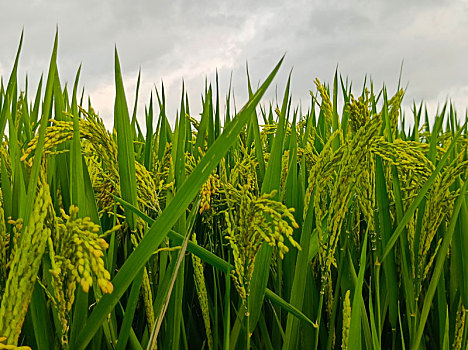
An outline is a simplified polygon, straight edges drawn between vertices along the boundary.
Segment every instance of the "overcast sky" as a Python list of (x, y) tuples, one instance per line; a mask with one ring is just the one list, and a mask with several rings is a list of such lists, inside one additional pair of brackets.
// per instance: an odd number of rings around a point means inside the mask
[[(88, 1), (42, 1), (0, 1), (0, 73), (7, 80), (13, 62), (21, 31), (24, 26), (24, 43), (21, 56), (19, 76), (21, 80), (28, 74), (32, 90), (36, 85), (41, 73), (47, 73), (56, 25), (59, 29), (59, 70), (62, 82), (72, 84), (78, 65), (82, 63), (81, 82), (99, 114), (111, 125), (114, 96), (114, 44), (118, 48), (129, 105), (133, 103), (137, 75), (140, 68), (142, 73), (141, 95), (139, 112), (140, 118), (154, 86), (164, 80), (168, 102), (168, 114), (173, 120), (177, 108), (183, 79), (189, 93), (192, 115), (197, 115), (201, 109), (200, 95), (206, 78), (214, 82), (215, 69), (219, 71), (221, 93), (226, 94), (231, 71), (238, 109), (245, 101), (247, 95), (245, 65), (247, 61), (253, 84), (263, 80), (286, 51), (286, 59), (274, 83), (282, 96), (288, 74), (292, 67), (292, 92), (295, 101), (302, 101), (303, 108), (309, 104), (309, 90), (314, 88), (314, 78), (331, 83), (336, 66), (343, 76), (352, 80), (357, 95), (366, 73), (379, 88), (384, 81), (391, 92), (395, 91), (402, 61), (404, 61), (402, 80), (403, 86), (409, 83), (404, 106), (425, 100), (431, 113), (449, 96), (463, 117), (468, 103), (468, 0), (448, 1), (413, 0), (371, 1), (205, 1), (140, 1)], [(269, 97), (275, 92), (272, 86)]]

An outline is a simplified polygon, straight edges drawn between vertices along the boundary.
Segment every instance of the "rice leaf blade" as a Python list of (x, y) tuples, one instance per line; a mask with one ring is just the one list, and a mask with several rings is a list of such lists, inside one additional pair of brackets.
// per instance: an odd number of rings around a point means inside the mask
[[(133, 136), (127, 104), (124, 89), (119, 59), (118, 57), (117, 48), (115, 48), (115, 84), (116, 92), (114, 112), (114, 124), (117, 134), (118, 156), (118, 163), (122, 198), (133, 204), (137, 205), (136, 173), (135, 175), (135, 158), (133, 142)], [(136, 225), (136, 219), (133, 213), (126, 213), (126, 217), (131, 230), (135, 229)]]

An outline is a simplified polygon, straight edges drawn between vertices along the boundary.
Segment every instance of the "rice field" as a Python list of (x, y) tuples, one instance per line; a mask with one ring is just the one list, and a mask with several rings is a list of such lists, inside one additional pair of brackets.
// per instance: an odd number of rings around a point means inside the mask
[(220, 92), (217, 83), (205, 85), (201, 116), (191, 114), (186, 91), (182, 91), (177, 121), (169, 123), (163, 85), (154, 90), (144, 110), (144, 126), (136, 117), (137, 106), (127, 104), (117, 50), (115, 54), (115, 90), (114, 129), (109, 130), (78, 88), (80, 69), (72, 86), (64, 84), (58, 73), (56, 36), (47, 76), (36, 87), (19, 90), (17, 74), (22, 38), (10, 76), (2, 78), (0, 89), (0, 203), (0, 349), (381, 349), (467, 349), (468, 261), (467, 158), (468, 142), (466, 124), (448, 102), (431, 118), (422, 104), (414, 105), (412, 115), (401, 116), (402, 91), (377, 90), (370, 81), (355, 92), (337, 73), (332, 83), (312, 82), (311, 104), (306, 113), (293, 106), (289, 79), (286, 83), (281, 101), (267, 101), (261, 99), (281, 67), (282, 58), (256, 91), (248, 81), (249, 99), (240, 109), (234, 106), (232, 91)]

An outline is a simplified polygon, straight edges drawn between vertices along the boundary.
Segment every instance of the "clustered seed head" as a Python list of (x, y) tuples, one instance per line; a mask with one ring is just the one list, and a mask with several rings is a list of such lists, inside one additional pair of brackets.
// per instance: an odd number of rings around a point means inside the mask
[(49, 192), (49, 187), (43, 179), (40, 179), (33, 209), (27, 227), (22, 233), (17, 243), (17, 247), (13, 253), (8, 277), (0, 309), (0, 334), (5, 337), (8, 344), (16, 345), (20, 334), (22, 326), (30, 301), (47, 242), (51, 232), (50, 228), (50, 224), (47, 219), (51, 217), (52, 205)]
[(370, 116), (371, 112), (369, 107), (369, 92), (366, 88), (364, 95), (359, 97), (357, 101), (351, 93), (351, 99), (350, 97), (351, 102), (347, 104), (346, 108), (347, 108), (349, 115), (349, 122), (352, 130), (355, 132), (363, 126), (370, 120)]
[[(148, 328), (152, 329), (155, 323), (155, 318), (153, 304), (153, 296), (151, 288), (151, 283), (150, 281), (147, 267), (145, 265), (143, 272), (142, 289), (141, 293), (142, 295), (146, 313)], [(131, 241), (135, 249), (139, 243), (143, 238), (145, 231), (147, 227), (145, 223), (142, 219), (138, 217), (137, 219), (136, 228), (130, 236)]]
[(247, 184), (237, 189), (228, 185), (227, 198), (228, 204), (231, 209), (225, 212), (227, 227), (227, 238), (233, 251), (235, 270), (233, 274), (234, 283), (241, 297), (245, 300), (249, 294), (249, 286), (253, 272), (256, 255), (264, 241), (276, 248), (279, 256), (283, 258), (285, 253), (290, 250), (286, 243), (300, 250), (300, 246), (293, 238), (293, 228), (299, 228), (293, 215), (293, 209), (289, 209), (283, 204), (272, 199), (275, 195), (275, 192), (257, 197), (252, 194)]
[(7, 280), (7, 265), (9, 261), (9, 257), (8, 250), (10, 246), (9, 243), (10, 239), (10, 235), (7, 233), (5, 224), (4, 215), (4, 211), (2, 207), (0, 207), (0, 302), (1, 302), (6, 280)]
[(331, 257), (334, 255), (344, 217), (347, 211), (351, 193), (354, 188), (354, 184), (363, 174), (365, 167), (361, 168), (365, 161), (369, 153), (370, 146), (379, 130), (381, 123), (380, 118), (375, 117), (369, 121), (366, 125), (358, 130), (353, 138), (347, 141), (343, 146), (345, 149), (339, 165), (339, 169), (337, 173), (337, 180), (334, 185), (331, 195), (332, 200), (329, 211), (328, 230), (330, 234), (330, 239), (329, 244), (331, 248), (328, 253)]
[(456, 321), (455, 328), (454, 338), (452, 346), (452, 349), (458, 350), (462, 348), (463, 339), (464, 327), (465, 329), (466, 311), (467, 311), (462, 303), (461, 302), (457, 311)]
[(321, 110), (323, 110), (324, 115), (329, 125), (333, 125), (333, 106), (328, 92), (324, 85), (320, 82), (318, 78), (314, 81), (322, 99)]
[(388, 101), (389, 110), (388, 114), (392, 133), (395, 137), (397, 129), (398, 125), (398, 120), (400, 113), (400, 109), (401, 103), (404, 95), (404, 91), (405, 90), (401, 89)]
[(415, 262), (415, 270), (418, 278), (425, 279), (431, 267), (441, 242), (439, 239), (436, 244), (436, 248), (433, 254), (427, 259), (431, 247), (438, 229), (446, 217), (452, 213), (452, 209), (456, 199), (458, 192), (453, 193), (450, 188), (454, 181), (468, 169), (468, 161), (462, 161), (465, 152), (461, 152), (446, 168), (442, 174), (438, 176), (428, 195), (421, 227), (420, 240), (420, 244), (417, 248), (418, 254), (417, 265)]
[(63, 273), (71, 274), (72, 280), (80, 284), (84, 292), (88, 292), (89, 288), (93, 285), (93, 276), (103, 293), (112, 293), (113, 287), (110, 281), (110, 273), (104, 268), (103, 251), (108, 248), (108, 243), (98, 235), (100, 229), (99, 225), (95, 224), (89, 217), (81, 218), (78, 217), (78, 207), (72, 205), (69, 210), (70, 214), (69, 216), (61, 209), (62, 218), (58, 221), (59, 239), (55, 252), (55, 257), (57, 266), (54, 274), (59, 275)]
[(234, 153), (234, 161), (235, 165), (230, 174), (229, 181), (234, 187), (247, 185), (252, 193), (258, 194), (259, 190), (256, 170), (258, 165), (258, 162), (254, 154), (254, 149), (249, 150), (240, 145), (240, 151)]
[[(327, 295), (327, 309), (331, 312), (333, 301), (333, 296), (331, 274), (331, 265), (336, 267), (335, 252), (340, 236), (343, 223), (347, 215), (349, 202), (352, 194), (361, 191), (365, 198), (364, 203), (364, 213), (369, 220), (372, 228), (373, 213), (372, 206), (374, 204), (372, 187), (373, 177), (369, 168), (373, 164), (371, 159), (370, 148), (378, 133), (381, 126), (381, 120), (380, 116), (375, 116), (363, 126), (359, 128), (353, 136), (344, 140), (341, 129), (336, 130), (328, 139), (321, 152), (315, 159), (315, 163), (312, 167), (308, 176), (309, 181), (305, 196), (304, 217), (310, 205), (314, 206), (317, 233), (319, 244), (319, 261), (321, 268), (321, 293)], [(369, 186), (356, 190), (355, 185), (367, 180), (371, 182)], [(335, 141), (338, 137), (341, 141), (341, 145), (336, 150)]]
[[(331, 180), (337, 166), (340, 155), (342, 150), (340, 149), (334, 152), (332, 146), (333, 140), (340, 136), (342, 130), (336, 130), (329, 138), (327, 142), (324, 146), (320, 154), (314, 155), (313, 160), (313, 164), (309, 173), (308, 184), (305, 195), (304, 218), (307, 212), (307, 209), (310, 203), (312, 194), (316, 188), (324, 191), (327, 190), (332, 182)], [(319, 196), (321, 191), (315, 191), (315, 196)], [(310, 151), (312, 155), (314, 152)]]
[[(211, 332), (210, 317), (208, 299), (208, 294), (206, 288), (204, 273), (204, 267), (202, 263), (200, 258), (193, 254), (192, 255), (192, 260), (194, 272), (194, 277), (198, 298), (202, 312), (205, 329), (208, 341), (208, 347), (210, 350), (213, 349), (213, 341)], [(192, 239), (194, 243), (197, 243), (195, 232)]]
[(153, 329), (155, 322), (155, 318), (153, 304), (153, 296), (151, 288), (151, 283), (150, 281), (147, 267), (145, 267), (143, 273), (142, 290), (143, 298), (146, 314), (147, 323), (149, 329)]
[[(111, 134), (107, 131), (101, 118), (94, 113), (92, 109), (89, 111), (80, 108), (80, 112), (85, 116), (85, 119), (79, 119), (79, 126), (80, 136), (83, 140), (83, 150), (98, 202), (101, 208), (101, 213), (108, 212), (113, 212), (114, 200), (113, 194), (120, 195), (120, 179), (117, 162), (117, 145)], [(156, 186), (150, 173), (143, 165), (136, 161), (135, 165), (137, 185), (138, 202), (142, 208), (146, 208), (156, 213), (160, 212), (159, 201), (157, 195)], [(47, 127), (46, 131), (44, 149), (44, 154), (56, 154), (61, 152), (56, 150), (56, 147), (73, 138), (73, 121), (62, 121), (51, 119), (52, 126)], [(36, 135), (30, 142), (27, 149), (20, 159), (31, 165), (32, 159), (30, 156), (37, 147), (38, 135)], [(70, 114), (69, 118), (74, 118)]]
[[(51, 264), (50, 274), (52, 278), (51, 282), (54, 292), (53, 301), (57, 308), (62, 328), (61, 344), (63, 348), (68, 348), (68, 325), (71, 311), (75, 296), (76, 286), (80, 284), (84, 292), (88, 292), (95, 279), (103, 293), (112, 293), (113, 289), (109, 272), (105, 269), (103, 259), (104, 251), (108, 246), (107, 242), (98, 235), (100, 227), (92, 222), (89, 217), (78, 218), (78, 207), (72, 205), (69, 210), (70, 216), (61, 209), (62, 217), (58, 218), (54, 215), (53, 227), (54, 231), (52, 237), (48, 239)], [(105, 234), (118, 230), (121, 226), (117, 225)]]
[(358, 196), (361, 200), (359, 204), (360, 208), (364, 215), (367, 221), (370, 226), (369, 230), (374, 231), (374, 222), (373, 214), (374, 216), (375, 198), (375, 189), (374, 191), (375, 183), (375, 158), (370, 154), (366, 154), (363, 160), (362, 169), (363, 169), (358, 179), (359, 180), (359, 184), (355, 189)]
[[(50, 126), (46, 129), (45, 141), (44, 146), (44, 154), (51, 154), (57, 152), (53, 152), (54, 147), (63, 143), (64, 142), (73, 138), (73, 123), (64, 121), (60, 121), (52, 119), (49, 121), (55, 124)], [(27, 161), (29, 157), (36, 148), (38, 143), (39, 135), (37, 135), (28, 143), (28, 148), (23, 155), (20, 160), (23, 161)], [(32, 159), (29, 159), (28, 165), (32, 166)]]
[(210, 209), (211, 199), (211, 198), (218, 190), (220, 186), (219, 177), (216, 173), (215, 175), (210, 175), (210, 176), (207, 181), (202, 187), (200, 191), (201, 197), (201, 201), (200, 208), (199, 212), (200, 214)]
[(434, 164), (430, 161), (422, 151), (419, 144), (408, 141), (404, 141), (400, 139), (396, 139), (393, 143), (387, 141), (382, 137), (374, 140), (371, 146), (371, 152), (381, 157), (388, 164), (396, 166), (400, 171), (402, 177), (402, 181), (407, 182), (407, 186), (414, 186), (417, 190), (425, 183), (435, 168)]
[[(113, 195), (120, 195), (120, 177), (118, 167), (117, 156), (118, 152), (115, 140), (109, 132), (107, 131), (101, 118), (91, 111), (90, 112), (80, 109), (86, 118), (80, 120), (80, 131), (81, 137), (87, 141), (84, 153), (86, 156), (87, 164), (90, 169), (93, 187), (95, 191), (98, 203), (101, 209), (101, 213), (113, 213), (113, 209), (115, 201)], [(137, 195), (138, 203), (141, 208), (145, 208), (156, 213), (160, 212), (159, 200), (156, 194), (156, 185), (151, 174), (143, 165), (136, 161), (135, 166), (137, 186)]]
[(349, 338), (349, 334), (351, 322), (351, 309), (350, 294), (350, 290), (347, 290), (344, 301), (343, 302), (343, 318), (342, 339), (342, 349), (346, 350), (347, 349), (348, 349)]
[(281, 167), (281, 175), (280, 186), (283, 187), (286, 181), (289, 171), (290, 154), (289, 150), (285, 150), (282, 156)]
[(0, 336), (0, 350), (30, 350), (32, 349), (28, 346), (19, 346), (19, 347), (15, 345), (5, 344), (5, 342), (7, 339), (6, 337), (2, 336)]

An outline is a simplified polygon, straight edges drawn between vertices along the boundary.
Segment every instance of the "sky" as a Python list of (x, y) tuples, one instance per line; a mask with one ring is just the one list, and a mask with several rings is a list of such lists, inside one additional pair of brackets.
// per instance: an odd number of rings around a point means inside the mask
[(19, 79), (23, 82), (27, 73), (31, 90), (35, 90), (41, 73), (46, 76), (56, 27), (59, 31), (58, 67), (62, 83), (73, 84), (78, 65), (82, 65), (80, 85), (91, 98), (93, 106), (108, 126), (112, 126), (113, 105), (115, 96), (114, 79), (114, 47), (118, 49), (129, 106), (133, 106), (137, 76), (141, 69), (141, 81), (138, 116), (143, 122), (144, 106), (148, 104), (150, 94), (163, 80), (166, 92), (168, 117), (174, 120), (179, 104), (183, 81), (189, 94), (191, 114), (196, 117), (201, 111), (201, 96), (206, 78), (212, 83), (218, 70), (221, 96), (225, 96), (231, 77), (237, 109), (247, 101), (246, 62), (254, 87), (265, 78), (282, 56), (286, 53), (282, 67), (265, 99), (273, 99), (275, 95), (282, 96), (288, 75), (292, 69), (291, 89), (294, 103), (306, 110), (310, 102), (310, 90), (315, 91), (314, 78), (331, 83), (336, 70), (351, 81), (357, 96), (367, 75), (379, 89), (384, 82), (391, 94), (395, 92), (402, 65), (402, 86), (407, 88), (403, 104), (404, 109), (409, 115), (411, 105), (425, 100), (430, 116), (449, 98), (463, 117), (468, 106), (468, 0), (440, 1), (432, 0), (352, 1), (279, 1), (273, 0), (239, 1), (181, 1), (118, 0), (82, 1), (48, 0), (10, 1), (0, 0), (0, 75), (7, 81), (13, 63), (20, 35), (24, 28), (24, 41), (20, 62)]

